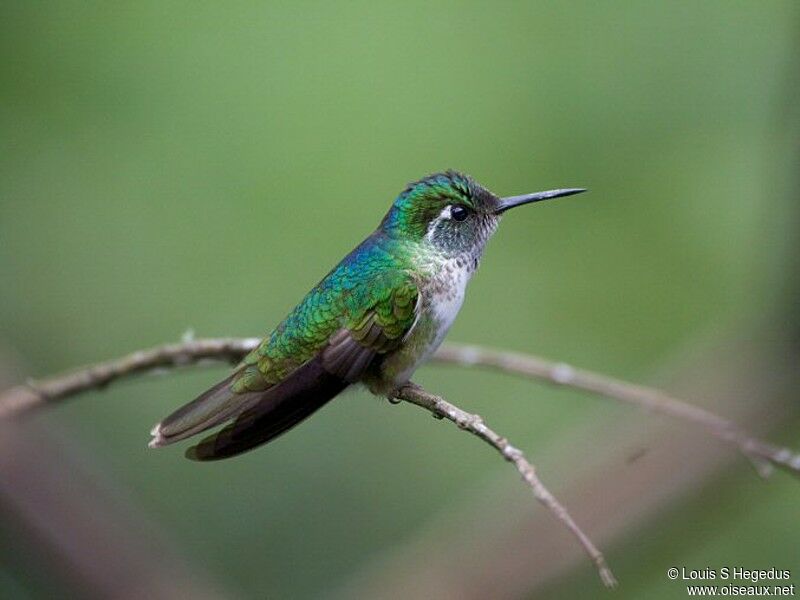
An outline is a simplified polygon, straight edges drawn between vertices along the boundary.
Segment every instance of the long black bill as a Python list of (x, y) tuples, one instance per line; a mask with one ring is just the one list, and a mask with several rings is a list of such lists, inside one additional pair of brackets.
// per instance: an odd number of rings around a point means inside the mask
[(501, 214), (511, 208), (531, 203), (549, 199), (572, 195), (588, 191), (583, 188), (568, 188), (566, 189), (559, 189), (521, 195), (502, 198), (496, 211), (497, 214)]

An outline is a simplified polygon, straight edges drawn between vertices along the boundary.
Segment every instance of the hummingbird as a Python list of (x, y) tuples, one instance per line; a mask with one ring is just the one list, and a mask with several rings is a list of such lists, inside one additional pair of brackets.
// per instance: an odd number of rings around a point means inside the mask
[(416, 369), (432, 355), (444, 339), (462, 305), (467, 285), (478, 266), (486, 245), (507, 210), (548, 199), (572, 195), (585, 191), (581, 188), (560, 189), (499, 198), (466, 174), (448, 170), (410, 183), (395, 200), (378, 227), (323, 278), (270, 334), (236, 366), (230, 375), (158, 423), (151, 432), (150, 448), (164, 446), (224, 424), (226, 425), (187, 450), (188, 459), (208, 461), (233, 457), (270, 441), (305, 419), (354, 383), (364, 384), (374, 395), (391, 397), (393, 391), (408, 383)]

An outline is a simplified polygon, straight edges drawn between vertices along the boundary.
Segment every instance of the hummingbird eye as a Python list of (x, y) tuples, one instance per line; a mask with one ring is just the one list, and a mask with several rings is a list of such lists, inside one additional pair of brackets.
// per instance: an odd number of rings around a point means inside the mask
[(456, 205), (451, 208), (451, 216), (454, 220), (458, 222), (462, 222), (466, 220), (469, 215), (469, 210), (467, 207), (460, 205)]

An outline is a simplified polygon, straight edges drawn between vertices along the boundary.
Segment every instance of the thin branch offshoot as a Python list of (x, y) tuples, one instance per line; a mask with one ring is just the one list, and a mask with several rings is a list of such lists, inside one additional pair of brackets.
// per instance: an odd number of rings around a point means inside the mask
[(566, 509), (543, 484), (536, 473), (534, 466), (527, 460), (521, 450), (511, 445), (506, 438), (501, 436), (487, 426), (479, 415), (468, 413), (438, 396), (429, 393), (415, 384), (409, 384), (394, 392), (393, 397), (426, 409), (435, 416), (451, 421), (461, 429), (470, 432), (497, 450), (505, 460), (513, 464), (523, 479), (530, 487), (536, 500), (542, 504), (563, 524), (572, 532), (594, 564), (603, 583), (608, 587), (615, 587), (617, 582), (602, 554), (595, 546), (591, 540), (576, 523)]

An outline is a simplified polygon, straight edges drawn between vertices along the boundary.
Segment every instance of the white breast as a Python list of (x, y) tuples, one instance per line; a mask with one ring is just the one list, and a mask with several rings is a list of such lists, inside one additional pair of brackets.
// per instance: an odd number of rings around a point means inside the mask
[(422, 299), (418, 310), (425, 314), (418, 314), (418, 319), (427, 322), (421, 327), (413, 326), (403, 346), (384, 361), (383, 369), (392, 374), (391, 377), (395, 385), (407, 382), (419, 366), (429, 358), (441, 344), (454, 321), (463, 303), (466, 287), (477, 265), (476, 261), (463, 258), (459, 260), (453, 259), (436, 265), (436, 273), (427, 283), (422, 291)]
[(464, 300), (466, 287), (472, 275), (472, 270), (452, 264), (445, 265), (438, 278), (443, 284), (433, 286), (433, 292), (430, 302), (431, 313), (436, 327), (436, 333), (427, 354), (429, 356), (440, 346), (460, 310)]

